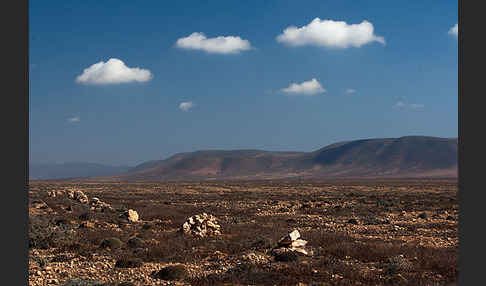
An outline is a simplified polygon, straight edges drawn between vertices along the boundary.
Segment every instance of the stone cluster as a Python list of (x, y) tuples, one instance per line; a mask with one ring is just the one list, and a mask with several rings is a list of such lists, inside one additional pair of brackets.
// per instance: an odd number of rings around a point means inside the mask
[(65, 191), (49, 191), (48, 196), (53, 198), (63, 196), (67, 196), (69, 199), (74, 200), (82, 204), (88, 204), (91, 211), (103, 212), (107, 210), (114, 211), (114, 208), (108, 203), (102, 201), (98, 198), (94, 197), (90, 200), (86, 194), (79, 190), (69, 190)]
[(114, 210), (111, 205), (105, 202), (102, 202), (99, 198), (93, 197), (90, 202), (90, 210), (95, 211), (103, 212), (107, 210), (114, 211)]
[(48, 191), (48, 197), (52, 197), (55, 198), (55, 197), (64, 195), (64, 192), (62, 191)]
[(79, 190), (68, 190), (67, 193), (68, 198), (74, 200), (75, 200), (83, 204), (88, 204), (89, 202), (89, 200), (86, 194)]
[(304, 248), (307, 243), (307, 241), (302, 239), (300, 239), (300, 234), (298, 230), (295, 230), (290, 233), (282, 238), (274, 249), (274, 252), (279, 253), (277, 252), (288, 251), (293, 251), (301, 253), (307, 255), (309, 254), (307, 250)]
[(221, 235), (220, 227), (215, 216), (209, 214), (203, 213), (201, 214), (195, 215), (188, 218), (182, 226), (183, 233), (192, 235), (197, 236), (204, 237), (214, 235)]

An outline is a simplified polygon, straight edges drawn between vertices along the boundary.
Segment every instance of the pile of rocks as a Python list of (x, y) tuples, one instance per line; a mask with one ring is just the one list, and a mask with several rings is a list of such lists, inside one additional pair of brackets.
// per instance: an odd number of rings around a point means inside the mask
[(65, 193), (62, 191), (48, 191), (48, 197), (50, 197), (54, 198), (58, 196), (61, 196)]
[(214, 235), (221, 235), (220, 227), (215, 216), (209, 214), (203, 213), (201, 214), (195, 215), (188, 218), (182, 226), (183, 233), (197, 236), (204, 237)]
[(282, 238), (278, 243), (276, 247), (273, 249), (273, 253), (276, 254), (283, 252), (290, 251), (298, 252), (307, 255), (310, 253), (304, 248), (307, 243), (307, 241), (302, 239), (300, 239), (300, 234), (298, 230), (295, 230), (290, 233)]
[(93, 197), (90, 202), (90, 210), (95, 211), (103, 212), (107, 210), (112, 211), (114, 211), (113, 207), (109, 204), (105, 202), (102, 202), (99, 198)]
[(88, 204), (89, 202), (89, 200), (86, 194), (79, 190), (68, 190), (67, 193), (69, 199), (75, 200), (83, 204)]
[(33, 200), (31, 203), (31, 207), (37, 209), (47, 209), (48, 207), (48, 206), (44, 201), (40, 200)]
[(49, 191), (48, 196), (53, 198), (65, 195), (70, 199), (78, 202), (82, 204), (89, 204), (91, 211), (103, 212), (107, 210), (111, 211), (115, 211), (113, 207), (108, 203), (102, 201), (98, 198), (94, 197), (90, 200), (86, 194), (79, 190), (69, 190), (65, 191)]

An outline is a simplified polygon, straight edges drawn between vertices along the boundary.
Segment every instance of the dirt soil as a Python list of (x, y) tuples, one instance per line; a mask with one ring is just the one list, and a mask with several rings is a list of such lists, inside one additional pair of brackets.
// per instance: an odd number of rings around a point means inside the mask
[[(30, 183), (29, 198), (29, 285), (62, 285), (72, 279), (93, 279), (100, 283), (91, 285), (415, 285), (458, 285), (458, 191), (457, 180), (352, 181), (335, 181), (323, 182), (274, 180), (276, 181), (253, 181), (153, 183), (107, 183), (35, 181)], [(181, 233), (181, 227), (189, 216), (204, 213), (215, 215), (222, 234), (199, 238)], [(288, 255), (286, 259), (277, 259), (272, 251), (279, 239), (295, 229), (299, 230), (302, 239), (308, 242), (305, 247), (309, 254)], [(70, 190), (81, 190), (91, 201), (94, 197), (111, 206), (111, 210), (91, 210), (89, 205), (70, 198), (65, 193)], [(168, 265), (183, 265), (187, 272), (175, 279), (153, 275)], [(119, 216), (129, 209), (135, 210), (139, 216), (139, 221), (131, 222)], [(122, 244), (106, 246), (106, 238), (118, 238)], [(59, 191), (54, 198), (51, 191)]]

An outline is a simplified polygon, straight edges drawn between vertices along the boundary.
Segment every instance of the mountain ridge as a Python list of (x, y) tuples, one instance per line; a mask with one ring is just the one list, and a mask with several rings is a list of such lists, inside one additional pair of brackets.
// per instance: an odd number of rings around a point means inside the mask
[(427, 136), (404, 136), (397, 138), (375, 138), (343, 141), (334, 143), (310, 152), (280, 151), (270, 151), (254, 149), (225, 150), (221, 149), (211, 149), (177, 153), (165, 159), (147, 161), (130, 168), (126, 167), (118, 173), (104, 174), (95, 174), (83, 178), (93, 180), (122, 181), (163, 181), (235, 179), (240, 180), (294, 178), (315, 179), (338, 178), (363, 178), (440, 177), (452, 177), (457, 178), (457, 138), (446, 138)]
[(234, 150), (200, 150), (193, 152), (178, 153), (163, 160), (150, 161), (150, 169), (144, 162), (130, 170), (124, 175), (113, 177), (122, 181), (144, 181), (227, 179), (287, 178), (296, 177), (310, 178), (353, 177), (399, 177), (404, 176), (421, 177), (434, 176), (448, 176), (457, 177), (457, 138), (446, 138), (427, 136), (406, 136), (397, 138), (378, 138), (343, 141), (331, 144), (312, 152), (270, 151), (250, 149)]

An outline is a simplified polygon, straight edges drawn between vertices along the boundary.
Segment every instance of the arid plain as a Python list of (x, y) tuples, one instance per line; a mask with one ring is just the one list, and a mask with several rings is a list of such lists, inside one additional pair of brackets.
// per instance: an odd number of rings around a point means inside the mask
[[(29, 194), (29, 285), (457, 285), (458, 273), (458, 180), (416, 180), (359, 180), (308, 181), (291, 180), (148, 183), (133, 183), (54, 181), (30, 181)], [(283, 238), (295, 230), (300, 234), (300, 251), (294, 251), (286, 246)], [(189, 225), (191, 232), (184, 232), (183, 225), (190, 220), (200, 221), (200, 225)], [(212, 218), (205, 222), (203, 213)]]

